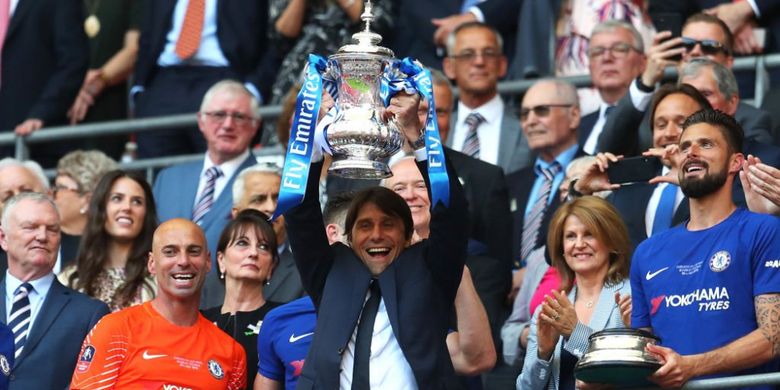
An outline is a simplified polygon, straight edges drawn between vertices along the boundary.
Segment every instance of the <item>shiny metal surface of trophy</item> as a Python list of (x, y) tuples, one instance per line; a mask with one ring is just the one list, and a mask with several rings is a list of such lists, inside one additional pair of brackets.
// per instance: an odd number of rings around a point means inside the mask
[(385, 122), (382, 118), (385, 108), (380, 94), (382, 78), (386, 68), (396, 61), (393, 52), (389, 49), (378, 45), (382, 38), (379, 34), (370, 31), (370, 24), (374, 18), (371, 12), (371, 2), (367, 1), (361, 18), (365, 23), (365, 29), (352, 35), (354, 43), (341, 47), (337, 53), (328, 57), (327, 76), (337, 81), (338, 89), (338, 96), (336, 100), (337, 113), (333, 123), (328, 127), (326, 139), (332, 152), (333, 160), (328, 172), (339, 176), (357, 179), (378, 179), (392, 176), (386, 161), (402, 147), (404, 139), (394, 118)]

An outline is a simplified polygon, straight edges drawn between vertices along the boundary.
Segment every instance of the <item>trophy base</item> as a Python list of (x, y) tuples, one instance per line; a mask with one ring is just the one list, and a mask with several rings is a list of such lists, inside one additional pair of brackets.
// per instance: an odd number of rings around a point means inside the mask
[(375, 180), (387, 178), (393, 176), (387, 164), (383, 162), (368, 160), (352, 160), (334, 160), (331, 165), (328, 171), (334, 175), (346, 178), (354, 179)]

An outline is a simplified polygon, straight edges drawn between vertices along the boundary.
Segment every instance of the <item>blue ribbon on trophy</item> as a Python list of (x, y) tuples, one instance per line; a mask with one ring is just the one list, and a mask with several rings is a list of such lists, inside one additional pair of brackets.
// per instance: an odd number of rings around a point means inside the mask
[(271, 219), (275, 219), (286, 211), (302, 202), (305, 192), (311, 164), (314, 145), (314, 135), (320, 107), (323, 85), (321, 73), (326, 70), (326, 59), (310, 53), (305, 74), (305, 79), (296, 100), (296, 108), (294, 114), (289, 143), (287, 149), (277, 207)]
[[(424, 98), (428, 101), (428, 114), (424, 132), (425, 146), (427, 155), (428, 175), (430, 179), (431, 187), (432, 207), (441, 201), (445, 206), (449, 206), (449, 180), (444, 160), (444, 153), (439, 131), (432, 86), (432, 79), (430, 71), (417, 61), (407, 57), (397, 63), (400, 72), (408, 76), (405, 80)], [(389, 87), (391, 96), (399, 91), (402, 84), (390, 82)]]

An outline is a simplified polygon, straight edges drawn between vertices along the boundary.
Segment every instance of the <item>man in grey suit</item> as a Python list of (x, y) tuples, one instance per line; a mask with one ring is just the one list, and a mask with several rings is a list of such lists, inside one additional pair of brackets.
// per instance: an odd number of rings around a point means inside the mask
[(506, 106), (497, 91), (497, 81), (507, 73), (507, 60), (503, 53), (503, 44), (500, 34), (491, 26), (477, 22), (461, 24), (448, 36), (447, 49), (448, 56), (443, 61), (443, 69), (447, 77), (454, 80), (459, 90), (459, 101), (454, 123), (448, 143), (451, 148), (473, 157), (503, 168), (505, 174), (512, 173), (530, 165), (533, 160), (528, 144), (520, 129), (520, 123), (510, 108)]
[[(217, 83), (208, 90), (204, 96), (198, 116), (198, 125), (207, 143), (207, 151), (202, 161), (176, 165), (161, 171), (155, 181), (153, 192), (158, 208), (158, 216), (161, 223), (174, 218), (192, 219), (205, 231), (209, 250), (212, 255), (212, 271), (215, 271), (216, 245), (222, 230), (231, 217), (233, 203), (231, 190), (234, 179), (240, 171), (256, 163), (255, 157), (249, 151), (250, 144), (257, 132), (261, 123), (258, 101), (239, 81), (225, 80)], [(211, 307), (221, 305), (224, 288), (217, 279), (217, 272), (211, 272), (204, 287), (201, 303), (202, 307)]]
[[(233, 198), (232, 216), (234, 217), (241, 211), (248, 208), (255, 209), (264, 213), (270, 217), (276, 210), (281, 182), (282, 171), (279, 165), (272, 163), (259, 163), (244, 170), (239, 174), (232, 186)], [(264, 295), (268, 301), (287, 303), (304, 295), (303, 287), (290, 250), (283, 216), (279, 216), (273, 223), (280, 259), (264, 289)]]
[[(705, 14), (696, 14), (688, 18), (682, 30), (682, 37), (671, 38), (671, 32), (659, 32), (647, 54), (647, 65), (644, 72), (632, 84), (627, 95), (621, 99), (607, 120), (598, 142), (600, 151), (629, 156), (638, 154), (652, 146), (652, 133), (647, 110), (656, 85), (662, 80), (665, 68), (675, 66), (681, 69), (696, 58), (706, 58), (731, 69), (733, 63), (733, 45), (734, 39), (728, 27), (718, 18)], [(745, 139), (763, 143), (774, 143), (771, 133), (771, 119), (768, 113), (739, 101), (737, 96), (736, 111), (731, 113), (744, 130)], [(673, 60), (674, 55), (682, 55), (682, 62)], [(714, 108), (718, 107), (711, 101)]]
[(93, 327), (109, 310), (105, 304), (68, 288), (58, 282), (52, 270), (57, 257), (60, 240), (60, 217), (54, 204), (45, 194), (26, 192), (15, 196), (8, 201), (3, 211), (0, 229), (0, 245), (8, 254), (8, 269), (0, 285), (0, 321), (9, 325), (15, 333), (15, 364), (10, 373), (10, 389), (62, 389), (67, 387), (78, 359), (82, 340)]

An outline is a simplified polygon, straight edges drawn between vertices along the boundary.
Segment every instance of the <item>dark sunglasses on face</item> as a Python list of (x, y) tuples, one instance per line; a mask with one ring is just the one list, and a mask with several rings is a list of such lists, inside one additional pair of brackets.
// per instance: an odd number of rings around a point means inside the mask
[(701, 50), (703, 54), (708, 55), (715, 55), (721, 53), (728, 54), (727, 50), (722, 43), (715, 40), (706, 39), (704, 40), (698, 40), (691, 38), (685, 37), (681, 37), (683, 47), (687, 50), (685, 51), (689, 53), (694, 49), (697, 44), (700, 45)]
[(530, 107), (522, 107), (519, 116), (521, 121), (525, 121), (532, 110), (537, 117), (546, 117), (550, 114), (551, 108), (556, 107), (568, 108), (572, 106), (572, 104), (547, 104), (545, 105), (541, 105)]

